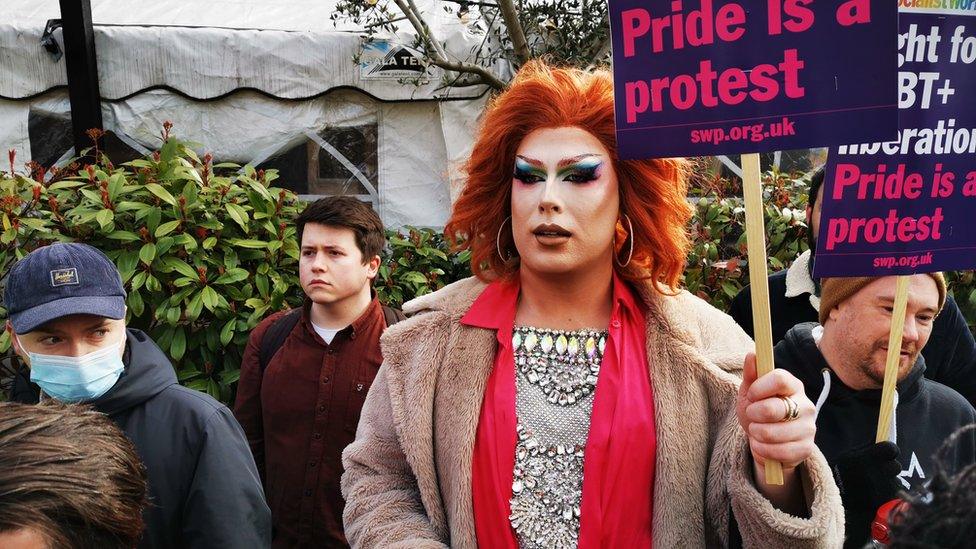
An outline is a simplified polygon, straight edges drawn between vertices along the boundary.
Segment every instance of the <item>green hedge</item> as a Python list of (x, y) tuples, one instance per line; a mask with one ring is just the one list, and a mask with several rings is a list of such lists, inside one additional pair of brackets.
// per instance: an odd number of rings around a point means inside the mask
[[(293, 220), (303, 206), (292, 192), (274, 186), (276, 174), (228, 163), (214, 164), (210, 154), (200, 158), (189, 145), (171, 137), (166, 125), (160, 150), (145, 158), (116, 166), (97, 150), (93, 152), (100, 162), (84, 168), (73, 165), (47, 173), (43, 167), (30, 163), (25, 171), (18, 171), (11, 151), (9, 172), (0, 170), (0, 274), (5, 274), (12, 263), (40, 245), (56, 241), (84, 241), (103, 250), (118, 266), (126, 286), (129, 325), (147, 331), (172, 360), (181, 383), (225, 401), (231, 399), (248, 333), (267, 314), (302, 302), (297, 277), (298, 248)], [(749, 278), (744, 239), (744, 211), (737, 182), (719, 179), (696, 183), (690, 195), (696, 210), (690, 229), (694, 242), (683, 281), (686, 288), (723, 310)], [(408, 228), (388, 233), (389, 244), (375, 286), (382, 300), (394, 306), (470, 275), (469, 253), (451, 254), (441, 233), (428, 229)], [(769, 270), (780, 270), (806, 248), (806, 182), (772, 172), (764, 174)], [(971, 271), (951, 274), (952, 288), (967, 319), (976, 320), (976, 281)], [(9, 380), (12, 350), (6, 330), (0, 336), (0, 352), (5, 354), (8, 371), (0, 373)], [(7, 313), (0, 308), (0, 321)]]

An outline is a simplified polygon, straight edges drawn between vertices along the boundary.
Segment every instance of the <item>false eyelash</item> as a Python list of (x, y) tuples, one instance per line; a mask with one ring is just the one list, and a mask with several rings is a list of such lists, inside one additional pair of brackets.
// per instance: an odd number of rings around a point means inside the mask
[(528, 182), (532, 178), (539, 178), (540, 176), (536, 174), (531, 171), (521, 169), (516, 167), (513, 174), (513, 178), (523, 182)]
[(578, 177), (587, 181), (591, 181), (597, 179), (598, 177), (597, 173), (599, 166), (595, 166), (591, 168), (580, 168), (575, 170), (567, 175), (574, 175)]

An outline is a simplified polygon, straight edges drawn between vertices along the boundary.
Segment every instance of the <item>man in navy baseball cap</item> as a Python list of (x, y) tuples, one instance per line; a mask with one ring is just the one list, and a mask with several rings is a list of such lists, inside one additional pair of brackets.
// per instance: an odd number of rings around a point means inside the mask
[(12, 400), (30, 403), (45, 397), (68, 403), (87, 403), (113, 420), (133, 443), (146, 466), (151, 503), (144, 512), (146, 528), (140, 547), (265, 547), (270, 545), (270, 513), (257, 470), (243, 431), (228, 408), (207, 395), (180, 386), (168, 358), (143, 331), (126, 327), (126, 294), (120, 274), (114, 264), (99, 250), (82, 243), (56, 243), (37, 249), (16, 263), (9, 273), (4, 290), (4, 303), (9, 315), (6, 326), (11, 335), (15, 351), (27, 365), (30, 379), (23, 370), (15, 381)]

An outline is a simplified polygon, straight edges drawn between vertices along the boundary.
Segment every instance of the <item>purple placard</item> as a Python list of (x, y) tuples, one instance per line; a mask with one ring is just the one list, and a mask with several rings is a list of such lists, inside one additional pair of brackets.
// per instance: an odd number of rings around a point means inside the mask
[(892, 0), (609, 0), (615, 87), (617, 142), (621, 158), (693, 156), (794, 149), (892, 138), (896, 132), (896, 3)]
[[(824, 194), (814, 276), (881, 276), (976, 268), (976, 95), (976, 1), (972, 1), (968, 17), (962, 10), (905, 10), (900, 14), (899, 138), (893, 142), (843, 146), (831, 149), (825, 175)], [(881, 190), (875, 184), (883, 168)]]

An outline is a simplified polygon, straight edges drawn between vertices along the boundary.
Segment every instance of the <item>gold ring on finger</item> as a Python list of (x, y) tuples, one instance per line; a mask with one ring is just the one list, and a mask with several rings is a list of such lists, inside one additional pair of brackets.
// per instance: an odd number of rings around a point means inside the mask
[(799, 417), (799, 407), (795, 400), (794, 401), (791, 397), (783, 396), (778, 397), (784, 402), (786, 409), (784, 415), (780, 422), (785, 422), (794, 420)]

